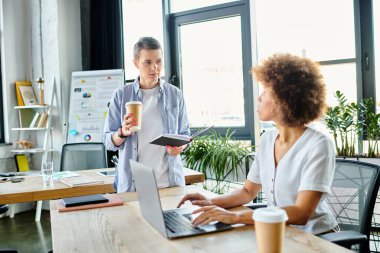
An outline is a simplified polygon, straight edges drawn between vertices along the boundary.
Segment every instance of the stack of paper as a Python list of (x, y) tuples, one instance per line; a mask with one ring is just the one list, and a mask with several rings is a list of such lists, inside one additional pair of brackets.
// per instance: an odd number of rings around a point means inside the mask
[(65, 178), (76, 177), (81, 176), (80, 174), (70, 171), (61, 171), (59, 172), (55, 172), (53, 175), (53, 179), (55, 180), (59, 180)]
[(64, 183), (69, 186), (73, 187), (86, 185), (97, 184), (103, 184), (104, 182), (105, 181), (101, 180), (82, 175), (82, 176), (77, 177), (73, 177), (61, 179), (61, 182)]

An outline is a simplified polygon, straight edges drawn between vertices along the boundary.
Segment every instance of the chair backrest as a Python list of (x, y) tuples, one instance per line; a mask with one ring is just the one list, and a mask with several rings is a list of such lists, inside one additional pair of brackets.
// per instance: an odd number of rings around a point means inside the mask
[(0, 215), (7, 212), (8, 210), (8, 206), (6, 205), (0, 204)]
[(68, 144), (63, 144), (62, 151), (60, 169), (61, 171), (65, 171), (70, 170), (70, 171), (91, 169), (106, 168), (107, 166), (107, 161), (105, 148), (103, 143), (72, 143)]
[(368, 239), (371, 227), (371, 221), (373, 213), (380, 182), (380, 166), (373, 164), (350, 160), (336, 159), (336, 169), (332, 185), (332, 193), (328, 198), (331, 207), (342, 230), (351, 230), (359, 232), (366, 235)]

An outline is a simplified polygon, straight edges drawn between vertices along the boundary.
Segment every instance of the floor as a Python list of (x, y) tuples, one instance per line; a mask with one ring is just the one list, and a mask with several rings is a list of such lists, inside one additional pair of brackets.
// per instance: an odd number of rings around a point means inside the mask
[(14, 249), (18, 250), (18, 253), (46, 253), (52, 250), (50, 215), (49, 211), (42, 211), (40, 222), (34, 222), (35, 214), (35, 210), (25, 212), (16, 214), (14, 218), (4, 217), (0, 219), (0, 249)]

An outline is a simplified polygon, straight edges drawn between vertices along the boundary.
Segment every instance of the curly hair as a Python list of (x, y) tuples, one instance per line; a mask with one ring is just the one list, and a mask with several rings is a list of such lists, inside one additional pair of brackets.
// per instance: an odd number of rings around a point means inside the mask
[(264, 87), (270, 88), (273, 95), (276, 107), (282, 114), (281, 123), (287, 126), (292, 127), (302, 126), (315, 120), (322, 116), (326, 110), (326, 86), (318, 64), (309, 59), (296, 56), (289, 54), (275, 54), (267, 59), (260, 65), (251, 69), (258, 82), (262, 83)]

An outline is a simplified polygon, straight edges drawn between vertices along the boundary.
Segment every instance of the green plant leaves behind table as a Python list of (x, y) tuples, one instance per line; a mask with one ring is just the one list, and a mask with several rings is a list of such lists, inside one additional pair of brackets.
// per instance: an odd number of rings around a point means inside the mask
[(210, 131), (210, 134), (199, 137), (193, 141), (191, 146), (184, 152), (184, 160), (187, 167), (194, 170), (203, 172), (207, 178), (216, 180), (216, 185), (208, 190), (221, 194), (226, 192), (229, 183), (224, 182), (227, 176), (231, 175), (237, 179), (239, 170), (245, 174), (245, 169), (250, 158), (252, 160), (251, 152), (255, 150), (253, 146), (244, 147), (241, 142), (237, 141), (233, 138), (233, 133), (229, 128), (225, 136), (220, 135), (214, 130)]
[(363, 156), (370, 157), (380, 157), (378, 142), (380, 134), (380, 114), (375, 114), (373, 111), (373, 98), (364, 99), (359, 103), (359, 107), (356, 103), (348, 103), (346, 98), (342, 92), (336, 91), (334, 95), (338, 101), (338, 105), (334, 107), (329, 107), (326, 113), (325, 123), (333, 135), (337, 156), (352, 157), (359, 156), (355, 149), (358, 145), (360, 140), (358, 136), (363, 136), (366, 138), (368, 145), (366, 149), (367, 153)]
[(338, 105), (334, 107), (329, 107), (326, 114), (325, 122), (327, 126), (332, 132), (336, 149), (337, 156), (355, 156), (355, 147), (359, 131), (357, 122), (358, 108), (355, 103), (348, 103), (346, 97), (340, 91), (336, 91), (334, 94), (338, 101)]
[(373, 112), (374, 104), (372, 97), (367, 99), (363, 99), (360, 103), (360, 113), (361, 117), (359, 119), (359, 125), (361, 128), (364, 135), (367, 139), (367, 157), (380, 157), (379, 147), (378, 142), (380, 134), (380, 114), (376, 114)]

